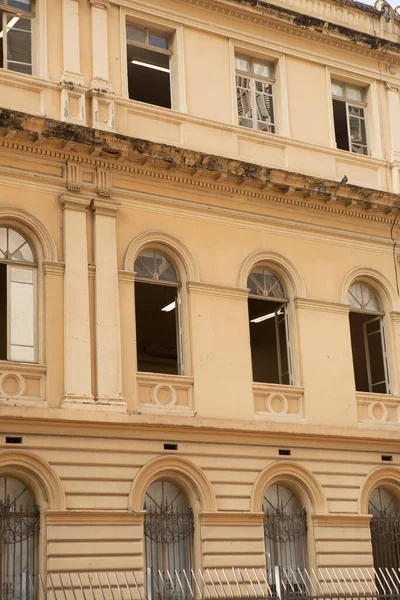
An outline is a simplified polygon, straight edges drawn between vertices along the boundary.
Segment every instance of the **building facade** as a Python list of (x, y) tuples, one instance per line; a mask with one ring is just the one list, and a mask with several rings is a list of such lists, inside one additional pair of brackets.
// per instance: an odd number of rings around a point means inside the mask
[(400, 15), (383, 0), (372, 7), (345, 0), (0, 0), (0, 419), (1, 583), (13, 597), (23, 598), (23, 572), (47, 574), (136, 570), (141, 584), (145, 567), (162, 571), (236, 567), (265, 569), (271, 579), (274, 565), (290, 568), (399, 566), (398, 507), (400, 500), (400, 308), (398, 252), (400, 200)]

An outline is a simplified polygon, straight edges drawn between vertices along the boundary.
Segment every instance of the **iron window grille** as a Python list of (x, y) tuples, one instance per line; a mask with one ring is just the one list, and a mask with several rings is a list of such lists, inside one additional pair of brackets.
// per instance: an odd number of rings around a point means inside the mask
[(0, 596), (6, 600), (28, 600), (30, 594), (27, 573), (31, 579), (34, 583), (37, 576), (38, 556), (38, 539), (40, 527), (40, 513), (30, 492), (22, 482), (13, 478), (3, 477), (0, 480)]
[[(183, 589), (177, 585), (177, 581), (185, 582), (184, 572), (189, 574), (193, 568), (193, 549), (194, 519), (193, 512), (182, 492), (174, 485), (165, 481), (160, 481), (152, 484), (146, 494), (144, 527), (146, 566), (151, 572), (150, 584), (152, 588), (152, 597), (161, 600), (179, 600), (188, 596), (189, 588), (186, 589), (187, 582), (183, 585)], [(165, 584), (160, 587), (158, 576), (161, 572)]]
[(128, 86), (129, 98), (135, 100), (171, 109), (171, 58), (173, 54), (171, 48), (170, 34), (165, 32), (141, 27), (129, 21), (126, 24), (127, 58), (128, 66)]
[(286, 577), (290, 579), (290, 573), (307, 568), (307, 513), (291, 490), (280, 484), (274, 484), (268, 488), (263, 500), (264, 526), (264, 537), (268, 580), (273, 586), (275, 582), (275, 566), (280, 566), (286, 574)]
[(379, 297), (372, 287), (363, 282), (355, 282), (349, 289), (348, 298), (350, 305), (350, 327), (356, 387), (357, 391), (362, 391), (374, 393), (390, 393), (388, 362), (383, 320), (384, 316)]
[(249, 289), (249, 298), (248, 302), (250, 326), (250, 337), (253, 372), (253, 380), (262, 383), (271, 383), (293, 385), (293, 377), (290, 332), (288, 306), (289, 301), (286, 296), (284, 288), (278, 277), (266, 268), (258, 267), (251, 272), (248, 278), (247, 285)]
[(29, 242), (24, 235), (13, 229), (0, 226), (0, 360), (8, 360), (28, 362), (35, 362), (37, 358), (36, 340), (37, 336), (36, 325), (36, 288), (37, 268), (36, 259)]
[(332, 81), (332, 89), (333, 107), (336, 144), (338, 148), (360, 154), (367, 155), (369, 154), (367, 138), (366, 113), (365, 90), (361, 87), (356, 86), (336, 81)]
[(267, 132), (274, 133), (276, 128), (274, 102), (275, 88), (274, 67), (272, 63), (261, 61), (251, 58), (237, 55), (235, 56), (236, 78), (236, 88), (238, 119), (239, 125)]
[(392, 494), (383, 488), (376, 488), (372, 494), (369, 503), (369, 513), (373, 515), (370, 524), (372, 545), (374, 564), (375, 569), (400, 569), (400, 509), (396, 500)]
[(3, 0), (0, 5), (0, 67), (6, 69), (27, 74), (32, 74), (33, 67), (32, 48), (32, 34), (34, 15), (34, 5), (33, 0)]

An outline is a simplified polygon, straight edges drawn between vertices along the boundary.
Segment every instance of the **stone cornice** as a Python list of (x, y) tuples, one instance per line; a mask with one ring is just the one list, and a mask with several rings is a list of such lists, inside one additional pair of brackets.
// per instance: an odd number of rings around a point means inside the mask
[[(380, 37), (338, 22), (332, 22), (327, 14), (321, 18), (302, 12), (300, 5), (298, 10), (263, 0), (179, 0), (182, 2), (196, 5), (230, 17), (234, 17), (246, 21), (266, 26), (273, 29), (337, 47), (356, 53), (367, 55), (383, 54), (386, 61), (400, 64), (400, 45), (396, 40), (396, 34)], [(373, 10), (377, 25), (379, 24), (379, 11)], [(396, 13), (392, 10), (392, 18), (395, 19)]]
[(230, 286), (225, 286), (217, 284), (205, 282), (187, 282), (187, 288), (189, 293), (192, 293), (218, 296), (233, 299), (243, 299), (247, 300), (248, 296), (248, 289)]
[(345, 303), (330, 301), (322, 299), (312, 298), (303, 298), (299, 297), (295, 299), (295, 307), (301, 309), (311, 310), (318, 311), (339, 313), (349, 315), (350, 305)]
[[(32, 117), (23, 113), (0, 108), (0, 140), (0, 145), (10, 150), (16, 150), (100, 168), (106, 170), (139, 175), (204, 190), (231, 194), (255, 200), (275, 202), (298, 208), (305, 208), (337, 215), (360, 218), (390, 224), (400, 202), (398, 194), (348, 184), (344, 185), (333, 181), (213, 155), (160, 143), (142, 140), (41, 117)], [(85, 210), (90, 201), (77, 195), (65, 194), (62, 201), (64, 205), (77, 210)], [(41, 145), (32, 144), (32, 135), (40, 129), (44, 141)], [(74, 153), (66, 150), (68, 143), (74, 144)], [(6, 133), (13, 130), (13, 137), (9, 140)]]
[(68, 209), (78, 211), (85, 212), (90, 205), (90, 201), (89, 199), (77, 196), (61, 195), (59, 199), (63, 209), (64, 210)]
[(108, 525), (112, 526), (119, 525), (142, 525), (145, 511), (127, 511), (123, 512), (115, 511), (76, 511), (72, 510), (62, 511), (48, 510), (45, 512), (47, 525), (68, 525), (72, 526), (93, 525)]
[(312, 517), (314, 525), (321, 527), (354, 527), (369, 528), (370, 522), (372, 515), (366, 514), (367, 515), (357, 514), (314, 514)]
[(199, 514), (202, 526), (243, 526), (247, 527), (252, 526), (262, 527), (264, 516), (262, 512), (258, 513), (250, 512), (235, 512), (225, 511), (209, 512), (204, 511)]

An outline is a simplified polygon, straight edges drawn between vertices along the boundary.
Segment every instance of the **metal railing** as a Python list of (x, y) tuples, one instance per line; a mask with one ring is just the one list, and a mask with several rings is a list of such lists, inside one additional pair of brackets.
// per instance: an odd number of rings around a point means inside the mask
[(32, 577), (29, 571), (25, 573), (25, 584), (19, 597), (11, 595), (6, 589), (0, 589), (0, 600), (229, 600), (242, 599), (259, 600), (267, 598), (278, 600), (351, 600), (355, 599), (372, 600), (400, 600), (400, 569), (345, 568), (295, 569), (284, 569), (275, 566), (272, 581), (265, 569), (255, 568), (206, 569), (177, 572), (163, 571), (153, 572), (149, 569), (145, 571), (111, 572), (49, 573), (46, 578), (40, 576)]

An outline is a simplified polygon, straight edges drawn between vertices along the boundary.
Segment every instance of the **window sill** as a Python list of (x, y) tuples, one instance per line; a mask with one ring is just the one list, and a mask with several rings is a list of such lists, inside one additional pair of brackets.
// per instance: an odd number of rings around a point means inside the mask
[(46, 378), (47, 366), (34, 363), (28, 363), (9, 361), (0, 361), (0, 405), (31, 407), (47, 407), (47, 402), (45, 398)]
[(383, 394), (363, 392), (356, 392), (356, 396), (358, 415), (358, 420), (360, 424), (371, 426), (400, 426), (400, 396), (389, 394)]
[(256, 421), (263, 421), (293, 423), (305, 423), (304, 412), (304, 388), (295, 386), (263, 383), (253, 383), (253, 396), (255, 415)]
[(195, 416), (196, 413), (193, 408), (193, 394), (194, 378), (187, 376), (137, 372), (137, 405), (136, 412), (140, 414), (149, 414), (187, 416)]

